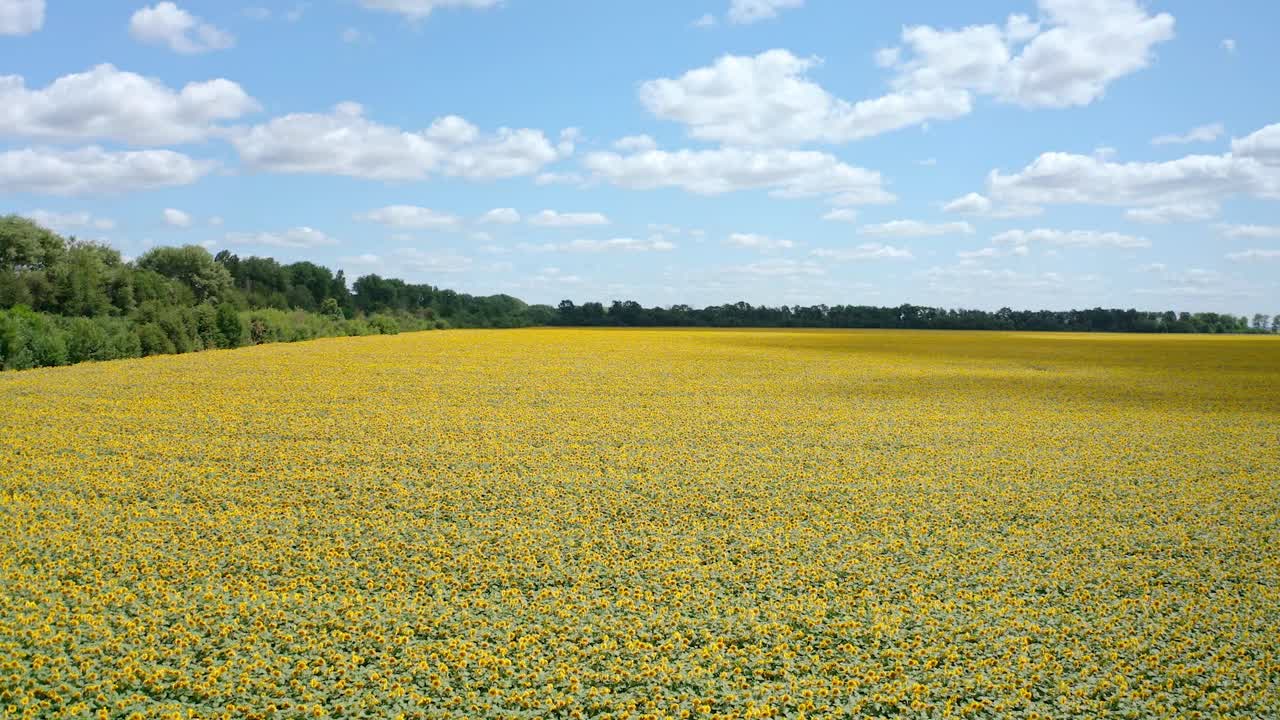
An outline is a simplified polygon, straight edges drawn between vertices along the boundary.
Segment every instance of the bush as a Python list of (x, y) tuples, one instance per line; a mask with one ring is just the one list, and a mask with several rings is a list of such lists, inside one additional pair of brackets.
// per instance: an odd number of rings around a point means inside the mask
[(148, 323), (138, 327), (136, 332), (142, 356), (148, 356), (160, 354), (172, 354), (176, 352), (176, 347), (163, 328), (157, 323)]
[(87, 318), (73, 318), (70, 323), (67, 339), (67, 350), (68, 360), (73, 363), (93, 360), (98, 361), (111, 359), (116, 356), (113, 350), (111, 338), (107, 330), (97, 321)]
[(378, 314), (368, 317), (368, 324), (377, 334), (394, 335), (400, 333), (400, 324), (395, 318), (388, 315)]
[(247, 328), (234, 306), (225, 302), (217, 306), (215, 321), (219, 337), (218, 347), (235, 348), (243, 344), (247, 333)]

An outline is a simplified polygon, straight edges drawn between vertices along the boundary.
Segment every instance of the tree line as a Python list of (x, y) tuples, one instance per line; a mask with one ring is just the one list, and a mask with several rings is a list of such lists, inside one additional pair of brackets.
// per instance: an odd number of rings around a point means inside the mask
[(359, 278), (349, 288), (344, 274), (306, 261), (286, 264), (264, 257), (240, 257), (225, 250), (214, 256), (201, 246), (155, 247), (131, 262), (110, 246), (62, 236), (22, 216), (0, 216), (0, 369), (15, 369), (164, 354), (332, 336), (382, 334), (454, 327), (515, 327), (547, 323), (554, 312), (548, 305), (536, 312), (520, 300), (506, 295), (479, 297), (370, 274)]
[(24, 217), (0, 216), (0, 369), (17, 369), (336, 336), (378, 334), (457, 327), (504, 328), (535, 326), (872, 328), (1209, 333), (1280, 332), (1280, 315), (1245, 317), (1216, 313), (1154, 312), (1100, 308), (1063, 311), (967, 310), (914, 306), (754, 306), (744, 302), (699, 308), (682, 305), (646, 308), (634, 301), (595, 302), (531, 305), (508, 295), (477, 296), (369, 273), (349, 284), (343, 273), (306, 261), (285, 264), (269, 257), (242, 257), (225, 250), (213, 255), (201, 246), (155, 247), (130, 262), (109, 246), (62, 236)]
[(1063, 311), (1002, 309), (995, 311), (939, 308), (906, 304), (894, 307), (841, 305), (789, 306), (754, 306), (744, 302), (696, 308), (685, 305), (646, 308), (634, 301), (615, 301), (608, 306), (598, 302), (577, 304), (566, 299), (557, 306), (553, 324), (562, 326), (860, 328), (1086, 332), (1183, 333), (1280, 333), (1280, 316), (1254, 315), (1252, 320), (1243, 316), (1210, 312), (1195, 313), (1166, 311), (1161, 312), (1099, 308)]

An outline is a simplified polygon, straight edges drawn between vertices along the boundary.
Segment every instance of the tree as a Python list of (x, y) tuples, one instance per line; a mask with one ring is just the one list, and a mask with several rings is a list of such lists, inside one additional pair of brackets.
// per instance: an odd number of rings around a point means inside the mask
[(234, 306), (227, 302), (223, 302), (217, 306), (216, 315), (216, 327), (221, 338), (220, 347), (227, 348), (238, 347), (243, 344), (246, 328)]
[(232, 287), (232, 279), (226, 267), (216, 262), (205, 248), (193, 245), (178, 247), (162, 247), (152, 249), (139, 258), (136, 263), (139, 268), (153, 271), (165, 277), (179, 281), (191, 290), (197, 303), (207, 301), (219, 301), (227, 298)]
[(0, 216), (0, 271), (20, 272), (26, 270), (42, 270), (47, 269), (57, 263), (65, 252), (66, 242), (62, 237), (30, 220), (16, 215)]
[(324, 299), (320, 306), (320, 314), (336, 321), (340, 321), (346, 319), (336, 299), (332, 297), (329, 297)]

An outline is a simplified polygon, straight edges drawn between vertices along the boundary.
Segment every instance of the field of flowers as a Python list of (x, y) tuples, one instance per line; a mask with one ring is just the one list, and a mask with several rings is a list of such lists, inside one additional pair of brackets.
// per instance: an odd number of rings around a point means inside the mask
[(0, 374), (0, 717), (358, 717), (649, 718), (879, 716), (934, 717), (1280, 717), (1280, 342), (1276, 338), (833, 331), (526, 330), (442, 332), (327, 340)]

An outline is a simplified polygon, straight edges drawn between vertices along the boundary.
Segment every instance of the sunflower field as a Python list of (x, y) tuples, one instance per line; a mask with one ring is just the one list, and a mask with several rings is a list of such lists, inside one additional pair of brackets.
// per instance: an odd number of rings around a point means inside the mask
[(333, 339), (0, 374), (0, 718), (759, 718), (778, 717), (1259, 718), (1280, 716), (1280, 338), (935, 332), (525, 329), (460, 331)]

